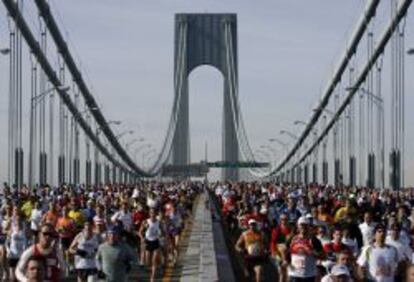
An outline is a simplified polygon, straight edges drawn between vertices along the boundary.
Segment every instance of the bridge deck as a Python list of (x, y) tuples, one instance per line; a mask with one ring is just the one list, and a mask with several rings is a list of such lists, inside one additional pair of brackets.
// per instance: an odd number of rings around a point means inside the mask
[[(157, 281), (168, 282), (173, 282), (214, 281), (218, 281), (216, 260), (215, 257), (211, 218), (209, 209), (205, 206), (206, 195), (202, 194), (195, 204), (193, 212), (193, 217), (184, 231), (180, 246), (179, 257), (175, 266), (169, 265), (163, 273), (159, 272), (157, 276)], [(149, 281), (149, 271), (145, 269), (136, 269), (128, 281)]]

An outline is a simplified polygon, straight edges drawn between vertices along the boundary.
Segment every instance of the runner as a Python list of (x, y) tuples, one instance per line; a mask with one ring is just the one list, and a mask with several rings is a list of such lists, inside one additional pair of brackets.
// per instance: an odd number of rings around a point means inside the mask
[(120, 240), (120, 232), (117, 227), (111, 226), (108, 230), (108, 234), (107, 241), (100, 245), (97, 252), (96, 256), (96, 260), (98, 272), (98, 278), (103, 279), (107, 282), (127, 282), (127, 275), (135, 261), (136, 261), (133, 250), (126, 244)]
[(246, 273), (250, 279), (257, 282), (262, 281), (262, 267), (265, 261), (266, 255), (264, 247), (265, 246), (264, 235), (260, 229), (258, 223), (255, 219), (251, 219), (248, 221), (249, 229), (242, 233), (235, 246), (236, 250), (244, 256), (245, 268)]
[(315, 281), (317, 274), (317, 260), (323, 258), (323, 249), (320, 241), (309, 232), (309, 226), (310, 222), (308, 218), (301, 216), (298, 221), (298, 234), (293, 237), (290, 243), (289, 251), (290, 253), (290, 264), (286, 260), (285, 263), (289, 265), (288, 270), (288, 275), (291, 282), (301, 281), (302, 282)]
[(72, 255), (75, 255), (75, 267), (77, 274), (78, 282), (84, 282), (89, 281), (94, 279), (97, 272), (97, 267), (95, 259), (96, 254), (99, 246), (101, 242), (98, 236), (93, 233), (93, 227), (91, 221), (87, 221), (84, 226), (84, 230), (77, 235), (74, 239), (70, 246), (69, 251)]
[(44, 282), (56, 282), (61, 281), (61, 271), (65, 266), (65, 264), (62, 253), (57, 246), (56, 239), (57, 236), (54, 227), (50, 224), (47, 223), (42, 225), (40, 229), (39, 242), (31, 246), (25, 250), (20, 258), (16, 268), (16, 278), (20, 281), (27, 281), (25, 274), (29, 260), (33, 257), (37, 257), (45, 261), (45, 277)]
[(391, 282), (395, 281), (396, 272), (401, 261), (398, 255), (398, 251), (395, 247), (385, 244), (386, 229), (384, 225), (380, 224), (375, 226), (374, 232), (375, 236), (374, 243), (364, 247), (357, 261), (359, 268), (359, 277), (365, 281), (374, 281)]
[(149, 213), (149, 217), (142, 225), (139, 233), (141, 238), (145, 243), (145, 263), (151, 270), (151, 282), (155, 281), (156, 272), (160, 257), (160, 240), (162, 229), (159, 221), (157, 218), (157, 214), (156, 210), (152, 208)]

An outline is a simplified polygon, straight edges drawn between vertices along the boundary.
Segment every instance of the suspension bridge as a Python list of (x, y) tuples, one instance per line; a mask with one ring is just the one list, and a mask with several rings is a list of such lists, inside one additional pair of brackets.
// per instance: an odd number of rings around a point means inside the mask
[[(306, 120), (296, 120), (293, 125), (302, 126), (300, 132), (287, 128), (279, 128), (280, 136), (249, 136), (242, 113), (239, 96), (244, 94), (239, 89), (238, 16), (234, 13), (179, 13), (174, 17), (174, 39), (170, 46), (174, 48), (173, 85), (174, 96), (167, 128), (159, 150), (143, 143), (133, 151), (128, 148), (142, 140), (135, 139), (125, 145), (120, 141), (123, 136), (131, 134), (130, 130), (117, 134), (112, 127), (122, 121), (109, 120), (97, 102), (95, 93), (89, 85), (57, 20), (56, 13), (45, 0), (2, 0), (3, 7), (1, 24), (8, 27), (8, 38), (2, 38), (1, 43), (8, 42), (9, 46), (2, 46), (0, 53), (9, 58), (8, 73), (2, 73), (8, 80), (8, 115), (7, 147), (2, 149), (2, 153), (7, 155), (7, 184), (16, 188), (41, 186), (82, 185), (88, 186), (121, 183), (133, 184), (145, 179), (167, 180), (206, 176), (211, 167), (222, 167), (222, 180), (235, 182), (241, 180), (308, 185), (314, 183), (339, 186), (402, 189), (408, 186), (406, 179), (410, 172), (407, 163), (406, 145), (412, 140), (406, 140), (406, 92), (405, 63), (414, 50), (406, 47), (406, 35), (410, 28), (406, 23), (412, 0), (392, 0), (386, 4), (379, 0), (369, 0), (361, 11), (339, 59), (319, 99)], [(200, 65), (209, 65), (218, 69), (224, 80), (222, 126), (222, 160), (192, 163), (189, 121), (189, 74)], [(26, 14), (28, 8), (39, 17), (35, 26)], [(267, 142), (256, 149), (250, 140), (265, 138)], [(28, 117), (24, 114), (24, 105), (29, 105), (30, 113)], [(142, 160), (134, 156), (143, 152)]]

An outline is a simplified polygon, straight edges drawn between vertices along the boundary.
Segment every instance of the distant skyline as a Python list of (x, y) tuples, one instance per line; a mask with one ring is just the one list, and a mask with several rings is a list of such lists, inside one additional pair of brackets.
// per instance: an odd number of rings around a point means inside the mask
[[(278, 137), (289, 143), (293, 142), (286, 136), (279, 136), (279, 130), (289, 130), (299, 135), (303, 127), (292, 125), (295, 120), (308, 120), (314, 107), (318, 102), (342, 54), (367, 1), (355, 0), (324, 0), (302, 1), (263, 0), (258, 3), (247, 0), (201, 0), (197, 1), (171, 0), (134, 1), (94, 0), (74, 0), (68, 1), (48, 0), (71, 50), (80, 66), (89, 86), (108, 120), (122, 120), (122, 126), (114, 127), (117, 132), (129, 129), (135, 130), (135, 135), (124, 137), (124, 143), (140, 136), (160, 150), (168, 124), (173, 100), (173, 46), (175, 13), (236, 13), (238, 18), (239, 72), (239, 98), (248, 137), (253, 148), (258, 148), (272, 137)], [(219, 71), (209, 66), (202, 66), (190, 73), (190, 122), (191, 154), (193, 163), (204, 159), (206, 142), (208, 145), (208, 160), (221, 160), (222, 103), (223, 80)], [(406, 57), (406, 184), (414, 185), (414, 157), (414, 149), (410, 144), (414, 139), (413, 114), (409, 111), (414, 102), (413, 89), (414, 57)], [(0, 67), (0, 129), (4, 136), (0, 140), (0, 147), (7, 148), (8, 69), (8, 57), (0, 56)], [(29, 54), (25, 51), (24, 119), (26, 123), (24, 130), (28, 131), (30, 89)], [(374, 29), (376, 40), (389, 19), (388, 2), (380, 4)], [(390, 108), (390, 89), (389, 56), (384, 57), (384, 91), (387, 112)], [(0, 47), (8, 44), (7, 12), (1, 3), (0, 12), (3, 16), (0, 22)], [(34, 31), (38, 30), (37, 12), (32, 1), (25, 1), (25, 14)], [(414, 47), (412, 6), (406, 24), (406, 48)], [(0, 152), (0, 180), (7, 180), (7, 155), (5, 149)], [(366, 44), (365, 38), (359, 48), (356, 63), (357, 70), (365, 62)], [(56, 66), (56, 57), (52, 43), (49, 39), (50, 59)], [(386, 138), (389, 151), (389, 118), (387, 114)], [(24, 140), (26, 158), (28, 145)], [(388, 155), (386, 155), (385, 167), (388, 167)], [(81, 133), (81, 145), (85, 141)], [(213, 177), (219, 174), (215, 171)]]

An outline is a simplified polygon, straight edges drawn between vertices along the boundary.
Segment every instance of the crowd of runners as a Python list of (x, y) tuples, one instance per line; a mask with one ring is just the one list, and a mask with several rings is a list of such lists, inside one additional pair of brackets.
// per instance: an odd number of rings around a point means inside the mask
[(310, 185), (306, 187), (302, 186), (250, 183), (216, 184), (211, 191), (220, 207), (221, 215), (227, 233), (232, 239), (232, 248), (238, 254), (243, 268), (248, 281), (263, 281), (269, 276), (269, 268), (280, 282), (289, 281), (320, 281), (324, 282), (349, 281), (377, 281), (381, 282), (404, 281), (414, 281), (413, 250), (414, 240), (414, 189), (406, 189), (397, 191)]
[(20, 189), (10, 188), (5, 184), (1, 194), (0, 223), (0, 264), (2, 272), (1, 281), (47, 282), (63, 281), (64, 277), (76, 277), (77, 281), (115, 281), (120, 282), (127, 281), (131, 267), (138, 267), (149, 273), (150, 281), (154, 281), (158, 272), (165, 270), (168, 265), (174, 265), (178, 257), (180, 237), (191, 214), (193, 203), (202, 188), (201, 184), (188, 182), (173, 183), (145, 182), (134, 185), (110, 185), (95, 187), (73, 186), (64, 186), (53, 189), (47, 186), (34, 189), (24, 187)]
[[(282, 282), (311, 281), (333, 282), (342, 281), (414, 281), (414, 188), (397, 191), (311, 185), (307, 186), (277, 185), (273, 183), (261, 183), (227, 182), (210, 185), (211, 194), (220, 211), (223, 225), (231, 242), (230, 246), (238, 257), (244, 272), (240, 277), (249, 281), (262, 281), (271, 276)], [(179, 243), (198, 194), (204, 189), (203, 184), (195, 182), (163, 183), (154, 181), (130, 185), (108, 185), (96, 187), (70, 186), (13, 189), (5, 185), (1, 192), (0, 221), (0, 264), (2, 281), (52, 282), (61, 281), (65, 277), (75, 277), (79, 281), (127, 281), (131, 268), (139, 267), (148, 273), (149, 280), (154, 281), (158, 272), (176, 264), (179, 254)]]

